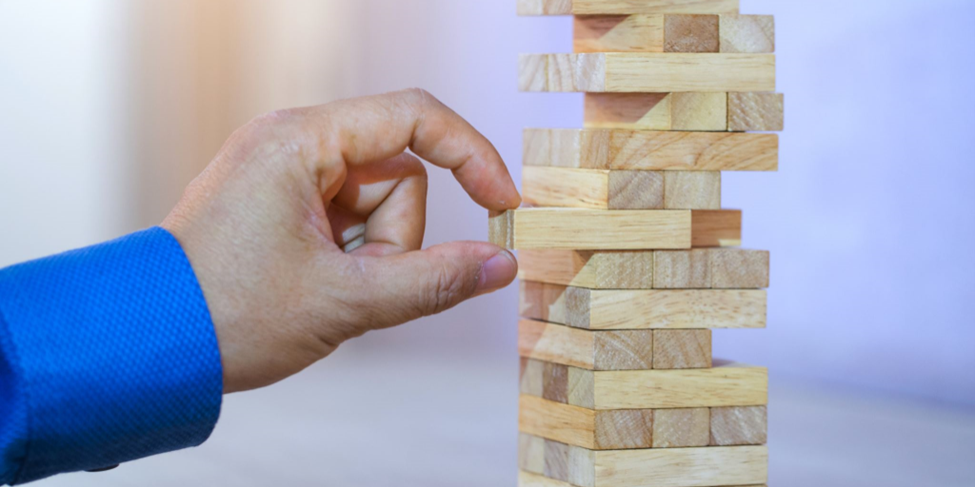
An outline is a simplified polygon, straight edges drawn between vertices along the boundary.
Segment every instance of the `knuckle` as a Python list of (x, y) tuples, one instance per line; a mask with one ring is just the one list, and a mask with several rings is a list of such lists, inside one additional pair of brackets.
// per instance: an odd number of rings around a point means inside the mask
[(436, 269), (429, 286), (422, 290), (418, 301), (422, 315), (433, 315), (444, 311), (452, 307), (468, 296), (473, 293), (474, 284), (465, 279), (466, 272), (461, 271), (446, 263), (442, 263)]

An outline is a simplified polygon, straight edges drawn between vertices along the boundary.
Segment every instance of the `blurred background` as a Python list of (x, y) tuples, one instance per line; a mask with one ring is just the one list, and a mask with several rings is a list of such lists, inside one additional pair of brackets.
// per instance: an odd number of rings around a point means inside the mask
[[(780, 172), (725, 174), (724, 206), (745, 209), (745, 246), (773, 251), (768, 330), (715, 333), (715, 355), (770, 367), (772, 384), (770, 410), (771, 485), (797, 486), (975, 486), (975, 168), (975, 2), (964, 0), (883, 0), (795, 2), (741, 0), (742, 12), (776, 15), (778, 91), (786, 93), (786, 130), (781, 136)], [(516, 18), (514, 0), (0, 0), (0, 266), (94, 243), (159, 223), (233, 130), (261, 112), (416, 86), (426, 88), (465, 117), (494, 142), (519, 180), (522, 127), (581, 127), (582, 96), (517, 93), (518, 52), (571, 52), (570, 18)], [(517, 290), (513, 287), (437, 316), (355, 340), (310, 370), (271, 389), (227, 397), (214, 437), (202, 447), (129, 464), (109, 473), (65, 475), (38, 485), (168, 485), (515, 486), (517, 395), (516, 325)], [(486, 239), (486, 212), (473, 204), (446, 171), (431, 171), (427, 246), (452, 239)]]

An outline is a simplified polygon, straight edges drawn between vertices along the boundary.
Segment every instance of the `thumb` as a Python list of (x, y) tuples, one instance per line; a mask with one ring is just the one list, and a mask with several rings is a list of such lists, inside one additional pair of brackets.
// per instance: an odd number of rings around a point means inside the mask
[(382, 309), (382, 314), (389, 322), (383, 326), (393, 326), (425, 316), (436, 314), (451, 308), (470, 298), (489, 293), (507, 286), (516, 278), (518, 265), (511, 252), (495, 245), (482, 242), (450, 242), (426, 249), (378, 259), (380, 267), (373, 275), (376, 279), (372, 284), (382, 298), (380, 303), (373, 303)]

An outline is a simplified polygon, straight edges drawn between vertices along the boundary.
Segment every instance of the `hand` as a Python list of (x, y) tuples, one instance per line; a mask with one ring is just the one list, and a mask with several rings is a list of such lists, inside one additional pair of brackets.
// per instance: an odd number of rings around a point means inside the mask
[(331, 353), (345, 340), (446, 310), (467, 299), (502, 288), (514, 279), (518, 267), (511, 253), (489, 243), (453, 242), (421, 250), (425, 223), (426, 173), (421, 161), (404, 151), (408, 148), (434, 165), (450, 170), (475, 202), (492, 211), (518, 207), (521, 199), (496, 149), (466, 121), (423, 90), (408, 91), (338, 102), (322, 106), (273, 112), (258, 118), (235, 132), (203, 173), (193, 181), (162, 226), (175, 235), (189, 257), (205, 295), (216, 330), (223, 363), (225, 393), (258, 388), (290, 376)]

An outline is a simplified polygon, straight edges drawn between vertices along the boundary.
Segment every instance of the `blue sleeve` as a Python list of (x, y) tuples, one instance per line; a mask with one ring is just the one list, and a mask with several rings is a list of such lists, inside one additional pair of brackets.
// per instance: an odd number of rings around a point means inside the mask
[(222, 395), (222, 372), (216, 336), (204, 297), (187, 257), (174, 237), (162, 228), (153, 228), (107, 243), (0, 270), (0, 483), (23, 483), (61, 473), (102, 468), (138, 458), (201, 444), (209, 436), (218, 418)]

